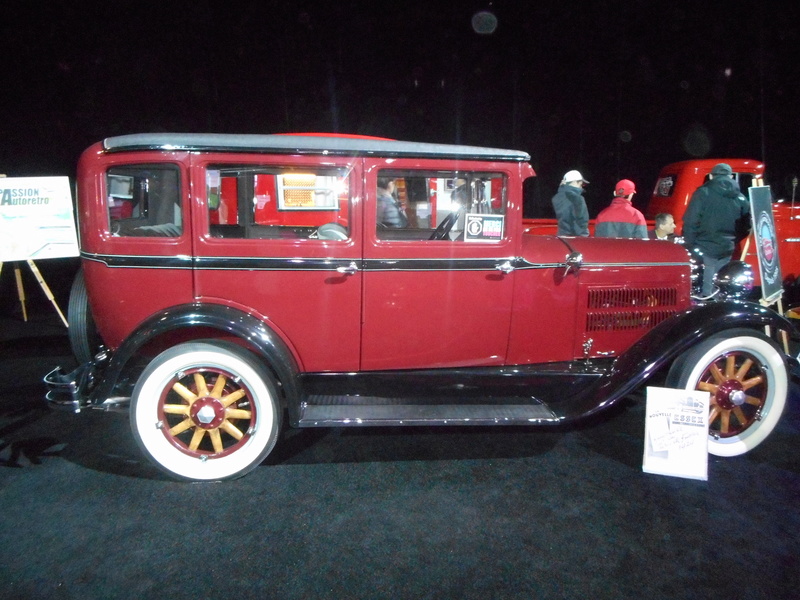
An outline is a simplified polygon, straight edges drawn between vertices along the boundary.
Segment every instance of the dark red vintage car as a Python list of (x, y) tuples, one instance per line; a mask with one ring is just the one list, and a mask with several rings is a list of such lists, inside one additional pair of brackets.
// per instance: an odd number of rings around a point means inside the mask
[(717, 455), (737, 455), (759, 444), (777, 424), (787, 396), (789, 358), (781, 344), (783, 334), (795, 336), (792, 323), (771, 310), (737, 299), (753, 282), (738, 262), (719, 277), (720, 293), (714, 302), (698, 304), (692, 300), (693, 269), (682, 246), (643, 240), (564, 238), (523, 232), (522, 181), (535, 175), (525, 151), (405, 142), (355, 136), (282, 135), (144, 134), (107, 138), (82, 154), (78, 174), (78, 213), (82, 263), (70, 303), (71, 338), (76, 355), (86, 363), (70, 374), (57, 369), (46, 378), (51, 403), (75, 409), (128, 406), (133, 434), (144, 453), (171, 476), (192, 480), (216, 480), (240, 476), (261, 463), (277, 443), (283, 422), (295, 427), (419, 425), (557, 424), (596, 414), (663, 372), (670, 387), (708, 390), (713, 396), (709, 448)]

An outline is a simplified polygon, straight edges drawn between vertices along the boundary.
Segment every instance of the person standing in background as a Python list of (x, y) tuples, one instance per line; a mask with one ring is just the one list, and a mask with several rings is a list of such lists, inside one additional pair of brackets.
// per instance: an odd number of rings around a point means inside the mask
[(571, 170), (566, 173), (556, 193), (551, 200), (558, 222), (557, 236), (588, 237), (589, 233), (588, 225), (589, 221), (588, 209), (583, 194), (583, 186), (589, 183), (578, 170)]
[(741, 193), (738, 185), (732, 178), (732, 169), (728, 164), (720, 163), (713, 167), (709, 179), (705, 182), (693, 193), (683, 219), (683, 233), (686, 246), (690, 249), (698, 249), (703, 258), (703, 277), (702, 296), (707, 297), (713, 293), (713, 278), (720, 268), (730, 261), (737, 243), (749, 234), (751, 227), (750, 205)]
[(609, 206), (602, 210), (598, 215), (595, 227), (595, 236), (610, 238), (633, 238), (648, 239), (646, 222), (642, 213), (632, 205), (632, 198), (636, 191), (634, 183), (630, 180), (624, 179), (616, 183), (613, 199)]

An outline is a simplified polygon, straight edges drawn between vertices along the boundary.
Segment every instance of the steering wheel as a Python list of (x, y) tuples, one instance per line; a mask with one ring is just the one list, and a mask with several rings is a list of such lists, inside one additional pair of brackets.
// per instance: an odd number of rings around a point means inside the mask
[(460, 213), (460, 208), (459, 210), (449, 213), (442, 222), (438, 225), (429, 238), (429, 240), (439, 240), (446, 239), (449, 233), (457, 221)]

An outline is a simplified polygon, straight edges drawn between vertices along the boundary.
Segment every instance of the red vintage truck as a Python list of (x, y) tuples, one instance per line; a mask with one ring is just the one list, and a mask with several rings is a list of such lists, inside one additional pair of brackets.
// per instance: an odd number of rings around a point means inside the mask
[[(769, 184), (764, 181), (765, 164), (755, 159), (731, 158), (712, 158), (687, 160), (666, 165), (659, 174), (644, 213), (650, 228), (654, 226), (653, 220), (658, 213), (672, 213), (677, 225), (676, 236), (681, 234), (683, 216), (694, 191), (706, 181), (713, 166), (722, 162), (729, 164), (734, 172), (733, 178), (738, 182), (743, 194), (747, 197), (749, 187)], [(778, 240), (780, 263), (785, 287), (795, 286), (800, 275), (800, 254), (796, 251), (800, 240), (800, 202), (797, 206), (791, 199), (787, 200), (776, 199), (773, 203), (773, 212)], [(744, 260), (752, 267), (757, 286), (760, 282), (756, 247), (751, 237), (742, 242), (735, 256)], [(524, 219), (526, 231), (537, 234), (555, 235), (557, 227), (555, 219)], [(590, 233), (594, 231), (593, 220), (590, 224)]]

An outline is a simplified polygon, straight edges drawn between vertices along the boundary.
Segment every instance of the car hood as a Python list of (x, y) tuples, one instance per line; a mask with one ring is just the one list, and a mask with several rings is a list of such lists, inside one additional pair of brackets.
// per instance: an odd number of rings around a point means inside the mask
[(544, 263), (562, 263), (571, 252), (581, 253), (584, 265), (631, 265), (654, 264), (689, 264), (689, 254), (682, 245), (666, 241), (631, 239), (615, 239), (584, 237), (562, 237), (526, 235), (523, 244), (523, 257), (531, 262)]

